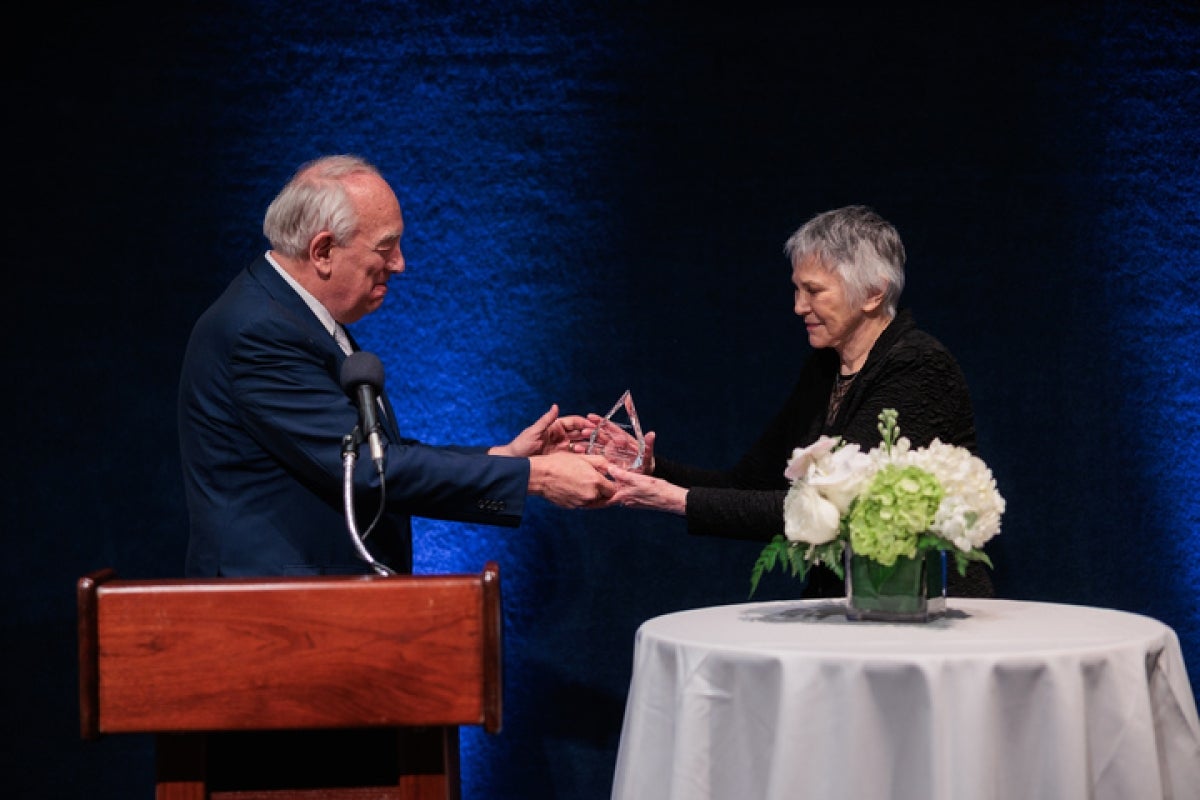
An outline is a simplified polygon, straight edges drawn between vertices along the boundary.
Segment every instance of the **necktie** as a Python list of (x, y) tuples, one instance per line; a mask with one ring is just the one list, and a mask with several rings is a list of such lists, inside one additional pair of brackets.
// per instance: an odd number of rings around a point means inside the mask
[(345, 329), (339, 324), (335, 323), (333, 335), (337, 343), (346, 355), (350, 355), (354, 349), (351, 343), (348, 335)]

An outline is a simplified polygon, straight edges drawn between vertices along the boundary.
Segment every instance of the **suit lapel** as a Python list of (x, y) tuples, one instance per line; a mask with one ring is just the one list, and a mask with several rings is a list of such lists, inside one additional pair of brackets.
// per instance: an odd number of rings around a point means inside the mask
[(337, 355), (339, 365), (345, 356), (340, 347), (305, 301), (284, 279), (264, 256), (260, 256), (248, 268), (250, 275), (263, 285), (280, 307), (285, 310), (299, 327), (315, 345)]
[[(334, 337), (330, 335), (321, 322), (304, 301), (280, 275), (264, 256), (260, 256), (248, 268), (251, 275), (265, 287), (275, 300), (281, 304), (309, 334), (310, 340), (334, 354), (339, 369), (346, 357)], [(390, 441), (397, 442), (401, 439), (395, 415), (385, 390), (380, 397), (385, 411), (383, 425)], [(348, 327), (343, 326), (354, 351), (362, 350)]]

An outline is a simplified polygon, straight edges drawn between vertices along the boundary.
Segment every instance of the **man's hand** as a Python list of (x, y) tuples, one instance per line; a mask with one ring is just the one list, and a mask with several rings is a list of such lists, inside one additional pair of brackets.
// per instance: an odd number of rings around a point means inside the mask
[(563, 452), (530, 457), (529, 493), (543, 498), (560, 507), (571, 509), (604, 507), (614, 489), (613, 483), (608, 477), (609, 464), (602, 456), (579, 455)]
[(553, 404), (548, 411), (534, 423), (525, 429), (507, 445), (491, 447), (488, 454), (521, 457), (529, 457), (548, 454), (558, 451), (570, 451), (570, 438), (562, 420), (558, 418), (559, 410), (557, 404)]

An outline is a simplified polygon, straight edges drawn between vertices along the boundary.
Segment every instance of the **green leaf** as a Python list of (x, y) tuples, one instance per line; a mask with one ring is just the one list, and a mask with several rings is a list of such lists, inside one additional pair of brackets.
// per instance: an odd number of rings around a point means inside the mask
[[(796, 554), (799, 548), (793, 548), (788, 540), (783, 535), (776, 535), (764, 548), (758, 557), (752, 570), (749, 597), (753, 596), (761, 579), (762, 575), (773, 570), (777, 564), (786, 569), (787, 564), (791, 567), (794, 576), (797, 569)], [(800, 560), (804, 561), (801, 555)]]
[(802, 576), (807, 573), (808, 563), (799, 546), (789, 546), (786, 551), (791, 570), (792, 577)]
[(833, 571), (839, 579), (844, 579), (844, 561), (845, 541), (839, 538), (830, 542), (814, 547), (814, 553), (809, 563), (805, 568), (805, 572), (813, 562), (823, 564)]
[(953, 548), (953, 544), (947, 540), (935, 534), (925, 532), (918, 535), (916, 545), (919, 551), (930, 549), (945, 550), (949, 550)]
[(969, 562), (974, 561), (984, 563), (990, 568), (994, 568), (990, 559), (984, 551), (980, 549), (976, 549), (965, 553), (955, 548), (953, 549), (956, 559), (956, 565), (960, 575), (965, 575), (967, 568)]

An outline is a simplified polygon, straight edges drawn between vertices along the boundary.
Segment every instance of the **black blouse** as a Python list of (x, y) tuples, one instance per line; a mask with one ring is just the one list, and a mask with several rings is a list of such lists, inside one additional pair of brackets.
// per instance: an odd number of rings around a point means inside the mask
[[(808, 358), (787, 401), (762, 434), (731, 470), (705, 470), (655, 456), (655, 476), (689, 489), (685, 512), (690, 534), (764, 541), (783, 532), (783, 504), (789, 485), (783, 473), (794, 449), (812, 444), (822, 435), (839, 436), (867, 451), (879, 444), (878, 415), (885, 408), (897, 409), (900, 434), (908, 438), (914, 448), (928, 445), (934, 438), (976, 452), (973, 410), (964, 374), (950, 352), (933, 337), (917, 328), (910, 312), (902, 309), (879, 337), (843, 399), (831, 425), (826, 423), (826, 412), (839, 367), (838, 355), (831, 349), (817, 350)], [(984, 567), (973, 563), (965, 581), (951, 568), (949, 593), (960, 596), (991, 596), (992, 588)], [(829, 570), (818, 568), (811, 571), (807, 596), (841, 596), (843, 586)]]

